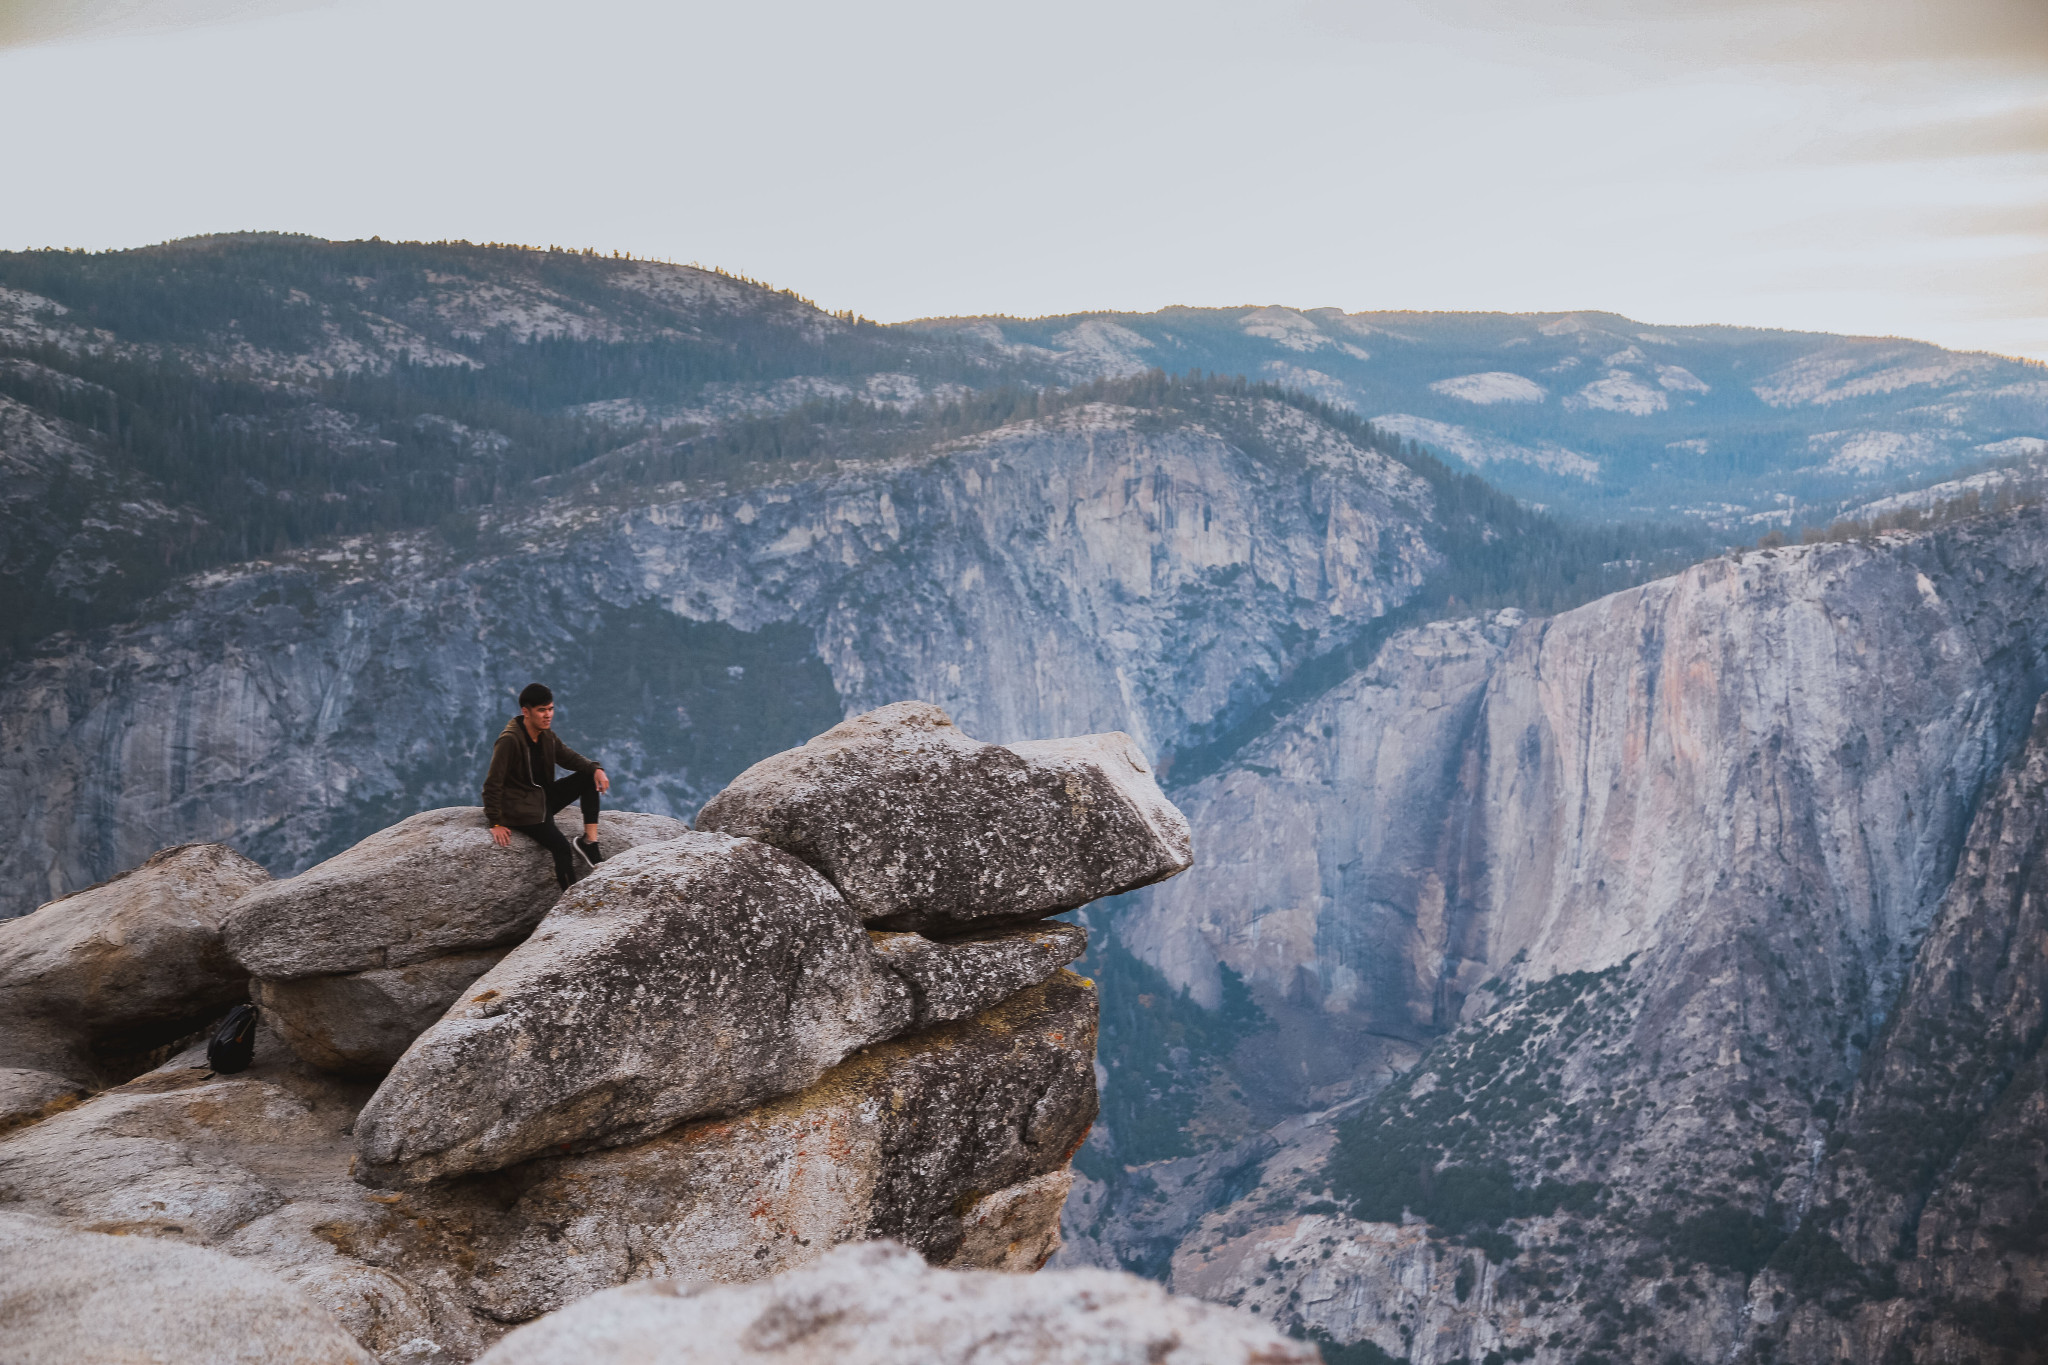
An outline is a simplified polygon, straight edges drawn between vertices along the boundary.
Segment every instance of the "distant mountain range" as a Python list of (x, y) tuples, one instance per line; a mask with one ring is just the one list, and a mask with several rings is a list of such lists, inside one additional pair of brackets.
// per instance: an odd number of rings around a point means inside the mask
[(1200, 367), (1280, 382), (1355, 412), (1520, 496), (1576, 516), (1606, 519), (1692, 519), (1734, 536), (1753, 536), (1752, 528), (1821, 520), (1879, 487), (2048, 451), (2048, 369), (2032, 362), (1949, 351), (1920, 342), (1719, 326), (1652, 326), (1608, 313), (1530, 314), (1364, 313), (1271, 307), (1225, 309), (1172, 308), (1151, 314), (1096, 314), (1027, 321), (979, 318), (907, 324), (920, 331), (975, 339), (996, 352), (1091, 374)]

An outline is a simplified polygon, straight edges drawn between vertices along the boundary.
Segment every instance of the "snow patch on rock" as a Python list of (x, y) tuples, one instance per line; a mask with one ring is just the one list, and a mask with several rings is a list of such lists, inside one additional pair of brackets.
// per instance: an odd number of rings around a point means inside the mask
[(1310, 394), (1332, 404), (1349, 408), (1352, 404), (1351, 390), (1339, 380), (1321, 371), (1283, 361), (1267, 361), (1262, 368), (1263, 372), (1281, 384)]
[(1272, 341), (1287, 349), (1304, 352), (1335, 344), (1314, 321), (1298, 311), (1281, 307), (1266, 307), (1246, 315), (1238, 321), (1240, 328), (1246, 335)]
[(1056, 335), (1053, 340), (1062, 350), (1062, 359), (1095, 374), (1112, 377), (1141, 373), (1152, 367), (1152, 362), (1141, 356), (1140, 351), (1152, 349), (1153, 343), (1134, 331), (1111, 322), (1100, 320), (1089, 320)]
[(1997, 459), (2037, 457), (2048, 454), (2048, 440), (2041, 437), (2016, 437), (1977, 446), (1974, 452), (1987, 458)]
[(1711, 387), (1688, 370), (1681, 366), (1660, 364), (1655, 367), (1659, 384), (1668, 391), (1703, 394), (1711, 391)]
[(1406, 414), (1387, 414), (1371, 419), (1377, 427), (1450, 453), (1475, 468), (1498, 462), (1526, 464), (1552, 474), (1592, 481), (1598, 477), (1601, 467), (1592, 459), (1555, 443), (1541, 442), (1523, 445), (1457, 425)]
[(1429, 384), (1431, 391), (1478, 405), (1505, 403), (1541, 403), (1547, 395), (1546, 389), (1521, 375), (1508, 372), (1492, 371), (1455, 376)]
[(1867, 475), (1925, 464), (1944, 453), (1943, 445), (1925, 434), (1873, 431), (1821, 433), (1809, 438), (1809, 447), (1819, 452), (1828, 452), (1829, 457), (1820, 467), (1827, 472)]
[(1636, 416), (1646, 416), (1668, 409), (1669, 402), (1664, 392), (1651, 387), (1635, 376), (1624, 371), (1612, 371), (1604, 377), (1588, 384), (1564, 400), (1565, 408), (1575, 411), (1593, 409), (1616, 412)]
[(1995, 357), (1951, 354), (1921, 345), (1879, 345), (1851, 342), (1824, 348), (1785, 365), (1755, 384), (1751, 390), (1766, 403), (1778, 407), (1827, 404), (1850, 399), (1881, 395), (1915, 387), (1957, 384), (2000, 364)]

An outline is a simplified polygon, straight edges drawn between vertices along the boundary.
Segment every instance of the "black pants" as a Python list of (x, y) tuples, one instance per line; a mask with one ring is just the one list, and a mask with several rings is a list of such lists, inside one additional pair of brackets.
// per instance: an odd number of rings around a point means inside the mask
[(566, 890), (574, 879), (574, 856), (570, 843), (551, 817), (574, 802), (580, 801), (582, 818), (585, 825), (598, 823), (600, 800), (593, 773), (576, 773), (560, 780), (543, 783), (549, 820), (535, 824), (510, 826), (510, 828), (542, 845), (552, 856), (559, 886)]

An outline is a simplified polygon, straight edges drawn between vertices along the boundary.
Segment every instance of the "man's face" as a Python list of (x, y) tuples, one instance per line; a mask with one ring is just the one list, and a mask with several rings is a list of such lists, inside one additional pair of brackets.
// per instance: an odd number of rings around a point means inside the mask
[(545, 705), (521, 708), (523, 714), (532, 728), (537, 731), (550, 729), (555, 709), (552, 702)]

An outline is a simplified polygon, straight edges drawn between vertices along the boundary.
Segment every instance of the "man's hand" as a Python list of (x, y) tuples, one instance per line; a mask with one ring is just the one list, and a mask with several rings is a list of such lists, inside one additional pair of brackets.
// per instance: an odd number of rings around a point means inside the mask
[(608, 792), (610, 784), (608, 777), (600, 766), (594, 773), (594, 779), (596, 790), (601, 794)]
[(490, 831), (492, 839), (499, 847), (509, 847), (510, 839), (510, 830), (504, 825), (493, 825)]

